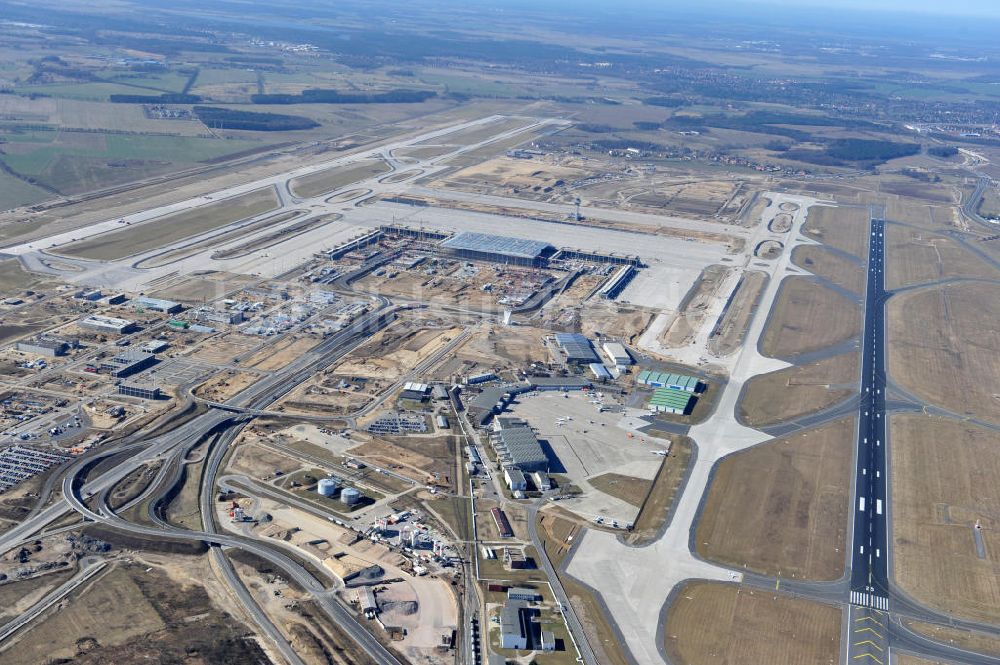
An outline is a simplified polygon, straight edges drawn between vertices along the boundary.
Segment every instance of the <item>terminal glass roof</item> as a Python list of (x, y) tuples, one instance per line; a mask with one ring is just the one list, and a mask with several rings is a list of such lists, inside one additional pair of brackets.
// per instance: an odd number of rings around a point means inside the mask
[(448, 249), (457, 250), (465, 250), (505, 255), (531, 259), (537, 258), (553, 247), (549, 244), (544, 242), (519, 238), (471, 232), (463, 232), (442, 242), (441, 246)]

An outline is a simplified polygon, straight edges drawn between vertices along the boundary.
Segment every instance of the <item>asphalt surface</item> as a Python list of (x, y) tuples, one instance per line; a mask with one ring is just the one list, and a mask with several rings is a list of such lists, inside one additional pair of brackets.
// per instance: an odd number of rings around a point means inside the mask
[(851, 576), (851, 604), (885, 611), (889, 609), (887, 498), (887, 471), (885, 409), (885, 391), (886, 385), (885, 352), (884, 225), (882, 209), (873, 205), (869, 243), (868, 272), (863, 340), (861, 394), (857, 447)]

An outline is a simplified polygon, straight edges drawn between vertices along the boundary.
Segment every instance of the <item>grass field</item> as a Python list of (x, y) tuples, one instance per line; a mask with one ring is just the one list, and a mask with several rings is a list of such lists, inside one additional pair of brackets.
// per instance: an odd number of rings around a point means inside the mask
[(625, 536), (625, 541), (632, 545), (640, 545), (652, 541), (659, 533), (668, 517), (676, 499), (693, 453), (692, 441), (685, 437), (674, 437), (669, 454), (664, 460), (642, 505), (634, 523), (632, 532)]
[(668, 611), (664, 633), (666, 650), (672, 661), (686, 665), (749, 664), (781, 663), (785, 665), (814, 665), (837, 662), (840, 650), (841, 612), (839, 608), (771, 592), (712, 582), (690, 582), (683, 587)]
[(889, 372), (900, 385), (927, 401), (958, 413), (971, 415), (993, 422), (1000, 423), (1000, 344), (1000, 300), (996, 296), (996, 285), (981, 283), (959, 283), (908, 293), (890, 300), (888, 308)]
[(886, 251), (887, 257), (886, 286), (890, 289), (951, 277), (970, 277), (999, 278), (1000, 273), (986, 262), (951, 239), (943, 236), (896, 225), (888, 225), (886, 232)]
[(726, 457), (716, 468), (696, 532), (697, 552), (704, 558), (770, 575), (818, 580), (838, 579), (843, 573), (849, 511), (854, 424), (852, 419), (842, 419), (821, 427), (769, 442)]
[(6, 295), (18, 293), (49, 281), (45, 277), (28, 272), (22, 269), (19, 259), (7, 259), (5, 260), (0, 260), (0, 294)]
[[(961, 616), (981, 621), (1000, 622), (1000, 489), (1000, 458), (996, 453), (1000, 435), (992, 431), (951, 420), (914, 414), (899, 414), (891, 417), (889, 435), (892, 476), (893, 533), (896, 579), (903, 589), (925, 604)], [(985, 558), (979, 558), (973, 532), (976, 519), (981, 521)]]
[(588, 479), (588, 482), (596, 489), (613, 497), (618, 498), (636, 507), (641, 506), (646, 495), (654, 483), (650, 480), (614, 473), (607, 473)]
[(869, 211), (866, 207), (856, 208), (815, 206), (810, 208), (803, 230), (807, 235), (823, 243), (842, 250), (864, 259), (867, 255)]
[(849, 301), (838, 293), (805, 277), (788, 277), (782, 284), (769, 321), (761, 339), (760, 347), (763, 354), (774, 357), (791, 357), (829, 347), (859, 335), (861, 330), (861, 309), (857, 303)]
[(848, 353), (805, 365), (789, 367), (775, 372), (755, 376), (747, 382), (739, 407), (741, 421), (753, 427), (774, 424), (814, 412), (845, 399), (854, 393), (859, 371), (857, 353)]
[(51, 193), (41, 188), (24, 181), (6, 172), (0, 172), (0, 210), (5, 210), (25, 205), (34, 204), (53, 197)]
[(800, 245), (793, 250), (792, 259), (794, 263), (816, 275), (827, 279), (838, 286), (859, 294), (864, 293), (865, 279), (865, 265), (852, 262), (839, 255), (818, 246), (810, 245)]
[(908, 620), (907, 625), (917, 632), (928, 636), (937, 641), (963, 649), (996, 656), (1000, 654), (1000, 639), (992, 636), (951, 627)]
[(273, 186), (239, 196), (198, 207), (184, 212), (176, 213), (135, 226), (103, 234), (71, 244), (59, 250), (66, 255), (96, 260), (115, 260), (165, 246), (183, 239), (194, 236), (276, 209), (278, 202)]
[(356, 162), (345, 166), (336, 167), (293, 179), (289, 184), (292, 192), (297, 196), (305, 198), (313, 197), (333, 191), (345, 186), (380, 175), (389, 171), (391, 167), (381, 159)]
[(976, 212), (983, 217), (989, 219), (1000, 219), (1000, 191), (995, 187), (988, 187), (984, 192)]

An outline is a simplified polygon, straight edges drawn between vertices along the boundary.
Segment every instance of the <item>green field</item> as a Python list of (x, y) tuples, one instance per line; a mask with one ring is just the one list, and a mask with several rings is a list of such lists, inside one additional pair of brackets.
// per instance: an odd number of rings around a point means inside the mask
[(50, 193), (40, 188), (23, 181), (5, 172), (0, 172), (0, 210), (5, 210), (23, 205), (34, 204), (52, 197)]
[(239, 196), (164, 217), (128, 228), (98, 235), (69, 245), (59, 250), (66, 255), (88, 259), (106, 261), (119, 259), (155, 249), (191, 237), (276, 209), (279, 204), (273, 187), (268, 187)]
[[(186, 136), (124, 135), (76, 132), (35, 131), (22, 133), (0, 134), (1, 138), (12, 142), (0, 158), (9, 168), (19, 174), (64, 193), (76, 193), (115, 184), (133, 181), (165, 171), (173, 165), (194, 164), (260, 146), (255, 141), (227, 140)], [(0, 198), (5, 187), (0, 183)]]

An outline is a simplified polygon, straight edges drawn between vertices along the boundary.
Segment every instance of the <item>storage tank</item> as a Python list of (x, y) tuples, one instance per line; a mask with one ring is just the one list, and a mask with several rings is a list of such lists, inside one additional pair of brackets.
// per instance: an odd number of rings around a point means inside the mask
[(360, 491), (351, 487), (346, 487), (341, 492), (341, 501), (345, 504), (351, 506), (358, 504), (361, 500), (362, 496)]
[(339, 489), (340, 483), (337, 478), (330, 477), (320, 479), (317, 484), (317, 492), (321, 495), (327, 497), (334, 497)]

